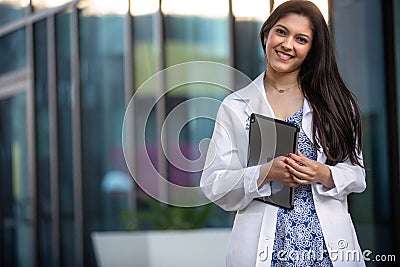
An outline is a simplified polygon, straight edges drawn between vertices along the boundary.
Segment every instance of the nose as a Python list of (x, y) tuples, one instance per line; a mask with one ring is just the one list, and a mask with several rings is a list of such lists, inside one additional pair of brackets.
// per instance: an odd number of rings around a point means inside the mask
[(293, 49), (293, 38), (289, 36), (287, 37), (286, 37), (282, 43), (282, 48), (287, 51), (289, 51)]

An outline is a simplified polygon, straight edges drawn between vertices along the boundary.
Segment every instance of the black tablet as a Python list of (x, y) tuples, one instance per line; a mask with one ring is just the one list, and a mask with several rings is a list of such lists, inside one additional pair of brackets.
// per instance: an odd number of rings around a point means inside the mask
[[(270, 161), (279, 156), (285, 156), (289, 153), (296, 153), (297, 149), (298, 135), (300, 128), (296, 125), (280, 120), (253, 113), (250, 117), (249, 142), (248, 149), (248, 158), (247, 167), (251, 166), (262, 165)], [(266, 197), (255, 199), (257, 200), (284, 208), (289, 209), (293, 209), (293, 188), (289, 186), (276, 182), (271, 182), (271, 195)]]

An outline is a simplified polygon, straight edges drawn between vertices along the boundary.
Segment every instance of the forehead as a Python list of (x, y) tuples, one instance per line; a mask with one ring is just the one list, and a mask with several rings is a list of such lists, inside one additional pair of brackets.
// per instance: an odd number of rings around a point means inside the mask
[(280, 25), (286, 27), (287, 29), (295, 34), (305, 34), (311, 37), (313, 32), (312, 30), (312, 26), (310, 20), (306, 17), (301, 15), (295, 14), (288, 14), (288, 15), (278, 20), (274, 26), (274, 27)]

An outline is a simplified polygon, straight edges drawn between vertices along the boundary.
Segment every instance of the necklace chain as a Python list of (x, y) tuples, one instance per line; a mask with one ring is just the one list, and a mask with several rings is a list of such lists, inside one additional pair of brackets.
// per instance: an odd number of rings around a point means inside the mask
[(266, 77), (266, 81), (269, 85), (280, 93), (281, 93), (281, 94), (286, 92), (288, 90), (293, 88), (298, 87), (298, 83), (297, 82), (293, 85), (287, 88), (278, 88), (272, 84), (271, 80), (267, 78)]

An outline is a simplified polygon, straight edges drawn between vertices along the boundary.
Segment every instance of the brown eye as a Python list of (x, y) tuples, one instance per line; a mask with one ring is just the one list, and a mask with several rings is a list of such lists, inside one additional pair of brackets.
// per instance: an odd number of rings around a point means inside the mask
[(307, 39), (302, 37), (298, 37), (297, 39), (299, 43), (303, 44), (307, 44), (308, 42), (308, 40)]
[(283, 36), (285, 35), (285, 31), (281, 29), (276, 29), (276, 33)]

